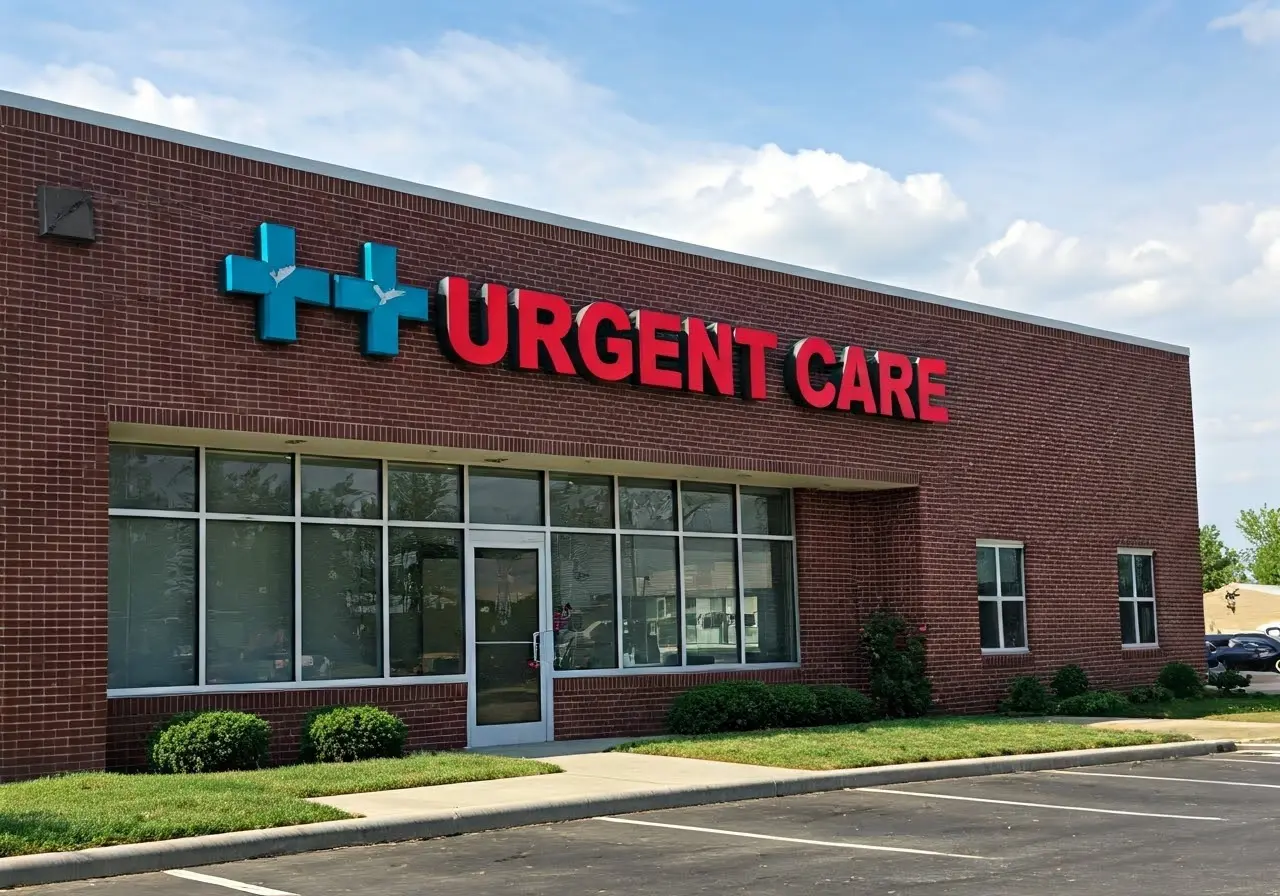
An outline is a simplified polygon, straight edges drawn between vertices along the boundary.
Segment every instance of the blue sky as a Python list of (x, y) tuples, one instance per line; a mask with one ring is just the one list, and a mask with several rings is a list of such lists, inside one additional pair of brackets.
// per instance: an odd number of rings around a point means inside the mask
[(0, 1), (0, 87), (683, 239), (1191, 345), (1202, 517), (1229, 530), (1240, 507), (1280, 504), (1280, 354), (1273, 350), (1280, 311), (1280, 0), (1084, 0), (1028, 3), (999, 0), (740, 0), (434, 0), (430, 2), (227, 0), (212, 5), (132, 0), (71, 5)]

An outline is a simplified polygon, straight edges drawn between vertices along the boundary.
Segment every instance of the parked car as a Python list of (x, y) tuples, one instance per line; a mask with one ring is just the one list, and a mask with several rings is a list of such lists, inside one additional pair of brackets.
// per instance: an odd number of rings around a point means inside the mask
[(1271, 671), (1280, 672), (1280, 640), (1260, 633), (1241, 633), (1233, 635), (1205, 635), (1206, 660), (1209, 668), (1219, 667), (1241, 671)]

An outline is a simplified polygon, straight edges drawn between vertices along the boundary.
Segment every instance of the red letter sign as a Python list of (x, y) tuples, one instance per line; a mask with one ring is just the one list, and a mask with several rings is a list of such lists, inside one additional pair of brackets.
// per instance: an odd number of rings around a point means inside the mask
[[(835, 362), (834, 351), (826, 341), (816, 337), (808, 337), (795, 342), (786, 361), (785, 379), (788, 390), (795, 401), (813, 408), (828, 409), (836, 399), (836, 385), (830, 381), (830, 368)], [(819, 387), (814, 385), (813, 366), (816, 359), (822, 366)]]
[(660, 360), (674, 361), (678, 364), (682, 355), (680, 342), (669, 338), (662, 338), (663, 335), (677, 336), (681, 330), (681, 319), (675, 314), (645, 310), (638, 310), (632, 313), (633, 326), (637, 332), (636, 367), (634, 375), (638, 385), (679, 390), (685, 386), (682, 370), (659, 365)]
[(686, 318), (683, 325), (687, 348), (688, 378), (687, 387), (690, 391), (700, 393), (705, 391), (724, 396), (734, 395), (732, 329), (717, 323), (706, 324), (699, 318)]
[(480, 341), (473, 339), (470, 322), (471, 306), (468, 280), (458, 277), (448, 277), (440, 281), (438, 302), (444, 307), (435, 316), (442, 346), (456, 361), (479, 366), (493, 365), (502, 361), (508, 351), (508, 337), (507, 289), (502, 285), (486, 284), (482, 289), (483, 314)]
[(576, 315), (576, 339), (573, 343), (579, 370), (587, 377), (600, 382), (617, 382), (631, 378), (634, 369), (632, 340), (627, 335), (601, 335), (611, 330), (615, 333), (628, 333), (631, 327), (630, 318), (624, 309), (612, 303), (597, 301), (583, 307)]
[(740, 366), (742, 379), (739, 390), (742, 397), (754, 400), (764, 400), (767, 395), (765, 360), (765, 351), (777, 349), (778, 339), (776, 334), (766, 331), (745, 327), (735, 327), (733, 333), (734, 342), (743, 357)]
[[(914, 367), (907, 356), (897, 353), (881, 351), (876, 353), (876, 363), (878, 370), (878, 385), (879, 411), (882, 416), (898, 416), (910, 420), (916, 418), (910, 395), (914, 372)], [(898, 406), (898, 413), (894, 410), (895, 399)]]
[(867, 414), (878, 414), (873, 385), (864, 349), (856, 346), (847, 346), (842, 353), (841, 376), (839, 393), (835, 405), (838, 410), (845, 411), (853, 410), (854, 403), (860, 405), (859, 412)]
[(573, 314), (566, 300), (556, 295), (516, 288), (511, 295), (514, 323), (512, 341), (515, 347), (513, 367), (528, 370), (543, 370), (549, 373), (572, 375), (576, 371), (564, 343), (573, 326)]
[(946, 384), (933, 380), (934, 376), (943, 377), (947, 372), (946, 360), (923, 357), (916, 360), (916, 394), (919, 419), (927, 422), (944, 424), (949, 422), (949, 412), (946, 407), (932, 404), (932, 399), (946, 397)]

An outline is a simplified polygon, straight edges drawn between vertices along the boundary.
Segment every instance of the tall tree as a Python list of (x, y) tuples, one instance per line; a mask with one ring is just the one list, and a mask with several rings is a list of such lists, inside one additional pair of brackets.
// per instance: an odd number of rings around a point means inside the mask
[(1204, 525), (1200, 527), (1199, 537), (1203, 584), (1203, 592), (1208, 593), (1240, 580), (1244, 571), (1239, 553), (1234, 549), (1227, 547), (1222, 540), (1219, 528), (1215, 525)]
[(1280, 508), (1273, 508), (1263, 505), (1260, 509), (1242, 511), (1236, 524), (1250, 545), (1243, 555), (1253, 580), (1259, 584), (1280, 585)]

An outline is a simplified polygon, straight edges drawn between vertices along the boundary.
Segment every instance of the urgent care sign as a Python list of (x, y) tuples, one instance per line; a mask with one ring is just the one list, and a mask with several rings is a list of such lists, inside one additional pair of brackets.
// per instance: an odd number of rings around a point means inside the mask
[(227, 295), (257, 298), (258, 338), (271, 344), (296, 342), (297, 305), (323, 306), (351, 315), (360, 329), (363, 354), (382, 358), (398, 356), (402, 321), (433, 324), (443, 352), (458, 363), (473, 366), (496, 366), (647, 387), (754, 400), (767, 400), (766, 374), (781, 350), (786, 391), (797, 404), (819, 410), (874, 415), (933, 423), (948, 423), (944, 360), (848, 345), (837, 347), (816, 335), (802, 338), (784, 348), (774, 332), (649, 309), (630, 310), (609, 301), (594, 301), (575, 309), (560, 295), (491, 283), (475, 286), (462, 277), (444, 277), (435, 291), (398, 282), (396, 248), (371, 242), (362, 246), (360, 274), (354, 275), (297, 266), (295, 229), (267, 222), (257, 227), (257, 256), (228, 255), (223, 258), (221, 287)]

